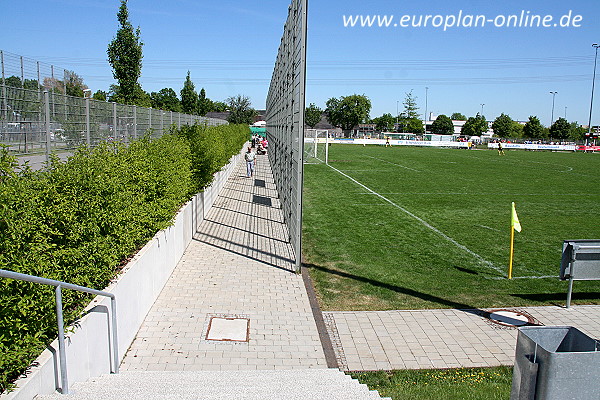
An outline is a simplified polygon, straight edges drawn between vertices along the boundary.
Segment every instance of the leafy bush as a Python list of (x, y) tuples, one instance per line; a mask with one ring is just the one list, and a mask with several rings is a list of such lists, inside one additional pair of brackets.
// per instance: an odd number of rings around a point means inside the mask
[[(67, 282), (102, 290), (128, 259), (160, 230), (170, 225), (178, 209), (196, 192), (211, 182), (213, 173), (222, 168), (232, 155), (239, 152), (248, 135), (248, 126), (227, 126), (208, 128), (194, 125), (152, 141), (147, 137), (125, 146), (119, 143), (105, 143), (93, 149), (81, 148), (66, 163), (53, 156), (47, 170), (15, 172), (15, 159), (8, 157), (6, 148), (0, 148), (0, 268)], [(54, 287), (0, 278), (0, 392), (11, 388), (12, 384), (56, 336)], [(63, 293), (63, 308), (67, 324), (77, 319), (91, 296), (66, 289)]]
[(224, 125), (216, 127), (208, 127), (201, 125), (194, 125), (192, 126), (183, 126), (178, 132), (179, 135), (186, 138), (189, 142), (192, 153), (192, 171), (194, 179), (194, 191), (196, 192), (209, 185), (212, 181), (214, 174), (220, 170), (232, 156), (240, 152), (243, 145), (249, 138), (250, 131), (247, 125)]

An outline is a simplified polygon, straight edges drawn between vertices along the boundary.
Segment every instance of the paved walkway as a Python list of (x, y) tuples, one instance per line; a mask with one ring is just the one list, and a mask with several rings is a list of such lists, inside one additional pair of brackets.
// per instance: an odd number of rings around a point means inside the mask
[[(327, 364), (301, 276), (292, 272), (293, 253), (287, 238), (268, 160), (265, 156), (259, 156), (255, 179), (245, 177), (245, 165), (243, 161), (238, 165), (147, 317), (122, 364), (122, 370), (256, 370), (310, 368), (326, 368)], [(324, 312), (324, 319), (341, 370), (379, 370), (421, 368), (442, 368), (509, 365), (513, 363), (517, 331), (496, 325), (483, 316), (482, 310), (444, 310), (349, 312)], [(600, 306), (574, 306), (569, 310), (559, 307), (542, 307), (520, 308), (542, 325), (569, 325), (577, 327), (592, 337), (600, 337)], [(216, 341), (206, 337), (213, 317), (249, 319), (248, 341)]]
[[(122, 370), (254, 370), (308, 368), (326, 368), (325, 358), (301, 275), (293, 273), (292, 257), (293, 252), (287, 238), (267, 156), (259, 156), (255, 178), (245, 178), (245, 162), (241, 162), (232, 175), (148, 315), (122, 364)], [(249, 342), (206, 340), (210, 317), (233, 317), (249, 319)]]
[[(494, 323), (484, 316), (483, 310), (467, 310), (445, 309), (440, 310), (384, 311), (360, 312), (325, 312), (324, 316), (340, 368), (347, 371), (370, 370), (446, 368), (513, 365), (517, 333), (516, 328), (507, 328)], [(573, 306), (569, 309), (554, 306), (548, 307), (532, 307), (513, 309), (529, 314), (539, 325), (566, 325), (576, 327), (591, 337), (600, 338), (600, 305), (588, 306)]]

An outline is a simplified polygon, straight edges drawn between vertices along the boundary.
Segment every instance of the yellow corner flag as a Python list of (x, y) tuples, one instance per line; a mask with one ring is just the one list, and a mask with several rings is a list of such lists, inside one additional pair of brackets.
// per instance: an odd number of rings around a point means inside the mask
[(512, 213), (511, 226), (520, 233), (522, 229), (519, 221), (514, 202), (512, 202)]
[(522, 230), (521, 225), (516, 212), (515, 204), (516, 203), (512, 202), (511, 224), (510, 239), (510, 251), (509, 262), (508, 279), (512, 279), (513, 254), (514, 252), (514, 232), (516, 229), (519, 233)]

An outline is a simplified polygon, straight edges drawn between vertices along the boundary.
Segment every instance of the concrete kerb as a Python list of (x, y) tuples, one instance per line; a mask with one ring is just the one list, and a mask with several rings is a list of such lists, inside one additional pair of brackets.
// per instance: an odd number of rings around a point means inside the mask
[[(221, 190), (243, 155), (245, 147), (230, 160), (229, 164), (216, 174), (211, 185), (183, 206), (177, 215), (172, 226), (157, 233), (133, 258), (118, 277), (104, 290), (115, 294), (117, 298), (118, 353), (120, 361), (133, 341), (144, 319), (193, 237), (199, 224), (203, 221)], [(82, 381), (110, 372), (110, 349), (108, 317), (109, 299), (97, 297), (84, 309), (84, 316), (71, 326), (71, 331), (67, 335), (66, 355), (69, 384)], [(60, 380), (58, 353), (58, 343), (56, 339), (34, 362), (27, 375), (16, 382), (17, 390), (0, 395), (1, 400), (31, 399), (38, 395), (50, 394), (58, 389)]]

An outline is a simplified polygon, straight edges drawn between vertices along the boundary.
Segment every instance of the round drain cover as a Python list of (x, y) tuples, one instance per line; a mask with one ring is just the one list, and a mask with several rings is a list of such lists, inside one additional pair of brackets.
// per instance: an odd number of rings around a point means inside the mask
[(508, 326), (523, 326), (533, 322), (533, 319), (528, 315), (518, 311), (508, 310), (494, 310), (489, 312), (489, 319), (494, 322), (501, 325)]

